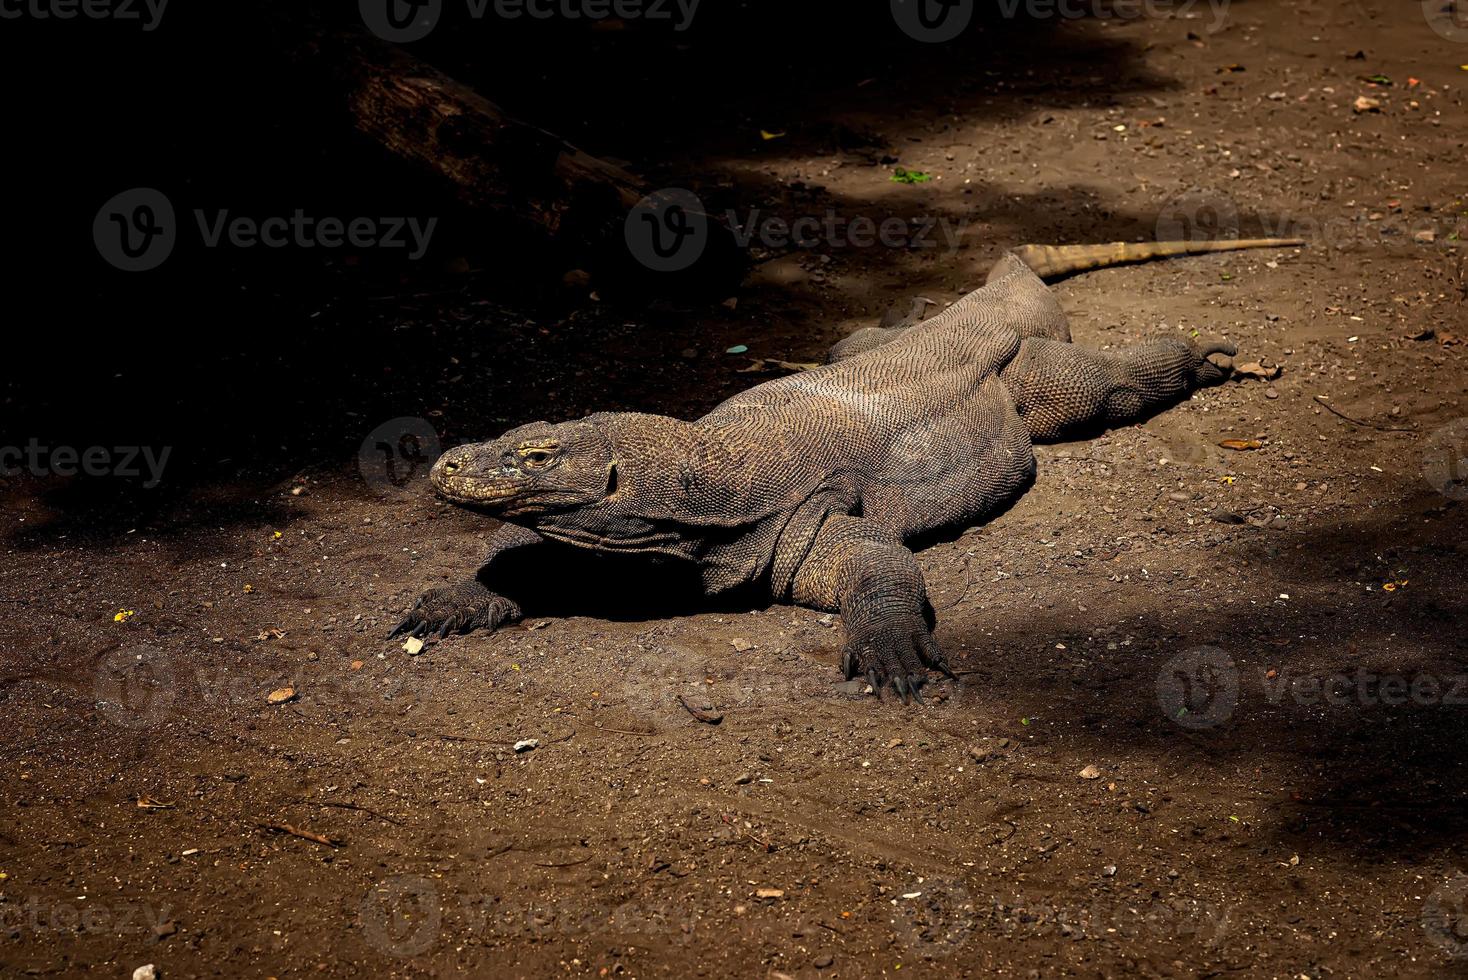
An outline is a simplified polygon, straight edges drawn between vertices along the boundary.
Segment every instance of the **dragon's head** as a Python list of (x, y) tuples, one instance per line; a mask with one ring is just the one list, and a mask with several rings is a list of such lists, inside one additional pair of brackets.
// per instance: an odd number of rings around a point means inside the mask
[(602, 430), (584, 420), (555, 424), (536, 422), (511, 430), (496, 440), (460, 446), (445, 453), (435, 464), (429, 476), (439, 494), (454, 503), (504, 517), (534, 516), (591, 505), (604, 501), (613, 489), (615, 468), (612, 443)]

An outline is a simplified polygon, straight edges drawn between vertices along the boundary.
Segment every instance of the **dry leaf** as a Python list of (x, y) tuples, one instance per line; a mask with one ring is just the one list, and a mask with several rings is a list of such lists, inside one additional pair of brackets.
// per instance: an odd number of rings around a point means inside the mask
[(1234, 365), (1234, 374), (1257, 378), (1263, 380), (1272, 380), (1278, 378), (1283, 370), (1278, 366), (1265, 366), (1259, 362), (1249, 362), (1241, 364)]
[(755, 895), (760, 898), (779, 898), (783, 897), (784, 893), (783, 889), (771, 888), (758, 888)]
[(287, 686), (272, 691), (267, 697), (267, 703), (274, 705), (282, 704), (296, 699), (297, 693), (293, 686)]
[(176, 804), (168, 802), (164, 802), (143, 794), (136, 797), (136, 804), (138, 808), (149, 809), (165, 809), (174, 808)]
[(1220, 441), (1219, 445), (1223, 448), (1239, 451), (1256, 450), (1261, 448), (1262, 444), (1259, 440), (1228, 439)]

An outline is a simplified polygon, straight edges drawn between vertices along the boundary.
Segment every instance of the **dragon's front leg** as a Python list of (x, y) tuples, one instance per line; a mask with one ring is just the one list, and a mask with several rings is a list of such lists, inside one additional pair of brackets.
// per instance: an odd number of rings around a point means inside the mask
[(921, 689), (927, 680), (927, 668), (939, 669), (950, 678), (954, 676), (932, 633), (933, 617), (921, 571), (913, 554), (894, 535), (868, 520), (842, 515), (827, 519), (793, 580), (792, 597), (798, 604), (841, 613), (847, 636), (843, 654), (843, 668), (848, 679), (862, 674), (878, 695), (889, 683), (906, 702), (910, 696), (922, 702)]

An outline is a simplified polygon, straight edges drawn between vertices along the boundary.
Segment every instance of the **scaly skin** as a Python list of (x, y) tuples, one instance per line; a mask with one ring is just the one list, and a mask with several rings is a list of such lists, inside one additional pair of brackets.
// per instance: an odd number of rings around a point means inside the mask
[[(977, 525), (1025, 491), (1035, 475), (1032, 446), (1144, 417), (1229, 374), (1208, 356), (1235, 353), (1230, 343), (1194, 345), (1172, 336), (1107, 354), (1072, 346), (1064, 314), (1040, 278), (1016, 254), (1006, 254), (990, 272), (988, 283), (930, 319), (864, 330), (833, 348), (830, 364), (767, 382), (730, 399), (696, 422), (632, 413), (605, 413), (562, 424), (532, 423), (495, 440), (451, 449), (435, 465), (430, 478), (445, 499), (501, 519), (490, 553), (474, 577), (456, 586), (429, 590), (392, 634), (434, 638), (511, 623), (538, 600), (527, 586), (502, 570), (510, 552), (571, 547), (627, 557), (637, 562), (681, 563), (696, 574), (704, 597), (752, 588), (767, 598), (842, 614), (845, 630), (844, 673), (920, 701), (929, 668), (953, 675), (932, 631), (935, 622), (920, 569), (906, 543), (938, 532)], [(1062, 272), (1137, 259), (1123, 247), (1068, 252)], [(1055, 250), (1020, 250), (1045, 269)]]

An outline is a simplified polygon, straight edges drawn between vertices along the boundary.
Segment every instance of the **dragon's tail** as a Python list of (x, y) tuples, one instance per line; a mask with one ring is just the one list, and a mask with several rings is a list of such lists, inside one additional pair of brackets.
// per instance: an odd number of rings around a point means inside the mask
[(1048, 245), (1023, 245), (1012, 250), (1014, 255), (1043, 279), (1052, 279), (1104, 268), (1171, 257), (1248, 249), (1296, 246), (1307, 244), (1301, 238), (1264, 238), (1235, 240), (1148, 242), (1135, 243), (1119, 242), (1105, 244), (1052, 246)]

